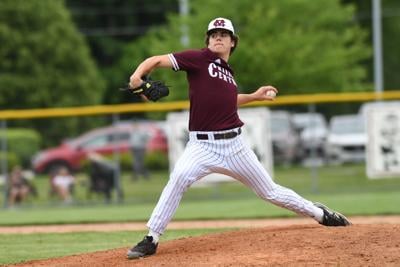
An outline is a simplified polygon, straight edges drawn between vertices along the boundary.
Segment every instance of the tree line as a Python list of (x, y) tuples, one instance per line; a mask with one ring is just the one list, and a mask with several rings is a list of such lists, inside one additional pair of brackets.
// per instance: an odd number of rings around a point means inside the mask
[[(179, 2), (175, 0), (152, 1), (126, 0), (81, 1), (77, 0), (2, 0), (0, 4), (0, 102), (2, 109), (19, 109), (109, 104), (136, 101), (132, 96), (118, 92), (117, 88), (126, 83), (132, 71), (142, 60), (151, 55), (204, 47), (204, 37), (207, 25), (212, 18), (221, 16), (231, 18), (240, 37), (239, 46), (230, 62), (235, 71), (240, 91), (249, 92), (266, 83), (280, 87), (280, 94), (293, 94), (372, 90), (372, 53), (370, 19), (370, 6), (361, 0), (320, 0), (311, 2), (307, 0), (249, 1), (231, 0), (228, 6), (224, 1), (210, 0), (189, 0), (190, 11), (188, 16), (179, 15)], [(393, 75), (398, 69), (399, 16), (383, 16), (385, 79), (386, 89), (399, 89), (399, 75)], [(54, 126), (45, 120), (21, 121), (10, 122), (11, 126), (33, 127), (48, 136), (48, 143), (57, 142), (68, 134), (72, 136), (92, 127), (104, 123), (104, 118), (70, 118), (61, 125)], [(186, 75), (163, 70), (153, 73), (154, 78), (165, 80), (171, 87), (171, 95), (163, 101), (187, 99)], [(400, 4), (394, 0), (385, 0), (383, 10), (400, 10)], [(183, 35), (189, 40), (189, 45), (181, 41)]]

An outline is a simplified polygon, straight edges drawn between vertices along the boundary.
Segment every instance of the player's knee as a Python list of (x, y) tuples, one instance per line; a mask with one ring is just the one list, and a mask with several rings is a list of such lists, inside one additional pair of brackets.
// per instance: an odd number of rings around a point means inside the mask
[(277, 200), (277, 195), (273, 194), (275, 193), (267, 192), (269, 193), (265, 193), (259, 196), (263, 199), (269, 201), (273, 203), (275, 203)]
[(275, 202), (278, 200), (279, 196), (279, 195), (278, 191), (276, 187), (271, 188), (273, 189), (263, 190), (258, 192), (258, 195), (263, 199), (274, 203)]
[(174, 171), (171, 175), (170, 182), (171, 182), (173, 187), (178, 189), (178, 188), (184, 191), (186, 191), (190, 186), (193, 182), (193, 180), (189, 175), (185, 174), (185, 172)]

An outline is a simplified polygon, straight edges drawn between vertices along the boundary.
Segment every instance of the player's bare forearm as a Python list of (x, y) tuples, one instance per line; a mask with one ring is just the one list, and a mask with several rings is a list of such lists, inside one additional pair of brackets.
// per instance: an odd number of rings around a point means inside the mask
[(255, 101), (254, 96), (253, 98), (252, 94), (238, 94), (237, 99), (237, 104), (238, 106)]
[(237, 105), (239, 106), (255, 101), (262, 101), (266, 100), (270, 101), (274, 100), (275, 96), (273, 95), (269, 95), (268, 91), (272, 91), (276, 93), (277, 95), (278, 91), (275, 87), (271, 86), (263, 86), (259, 88), (254, 92), (250, 94), (238, 94), (237, 99)]
[(172, 68), (172, 64), (169, 59), (167, 55), (158, 55), (160, 56), (155, 56), (148, 58), (141, 63), (130, 77), (130, 81), (129, 85), (133, 88), (140, 86), (143, 81), (141, 79), (143, 76), (148, 74), (156, 68), (162, 67), (167, 68), (169, 67)]

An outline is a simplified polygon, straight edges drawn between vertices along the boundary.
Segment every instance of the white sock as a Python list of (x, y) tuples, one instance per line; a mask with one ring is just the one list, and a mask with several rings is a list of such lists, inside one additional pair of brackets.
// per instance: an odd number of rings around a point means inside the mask
[(159, 242), (160, 234), (159, 234), (155, 232), (150, 229), (148, 235), (148, 236), (152, 236), (153, 238), (153, 243), (157, 244)]
[(324, 214), (323, 210), (321, 208), (314, 206), (314, 220), (315, 218), (318, 222), (322, 223)]

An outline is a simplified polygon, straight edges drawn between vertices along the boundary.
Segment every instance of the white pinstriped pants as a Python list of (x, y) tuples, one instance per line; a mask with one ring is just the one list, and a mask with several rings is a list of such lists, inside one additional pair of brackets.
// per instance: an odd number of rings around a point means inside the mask
[[(244, 141), (241, 135), (231, 139), (213, 140), (213, 133), (223, 133), (222, 132), (190, 132), (190, 138), (184, 152), (176, 164), (168, 182), (164, 189), (156, 206), (147, 224), (148, 228), (157, 233), (162, 234), (173, 216), (179, 204), (184, 193), (194, 182), (211, 173), (221, 173), (232, 177), (249, 187), (261, 198), (276, 205), (290, 210), (302, 215), (309, 216), (315, 218), (314, 213), (315, 207), (312, 202), (303, 198), (293, 191), (275, 183), (259, 161), (254, 153)], [(209, 134), (209, 140), (197, 140), (196, 133)]]

